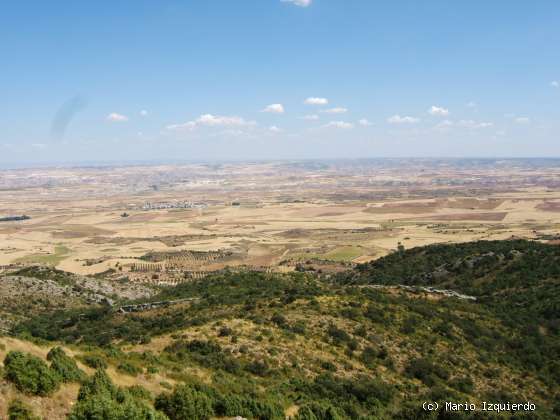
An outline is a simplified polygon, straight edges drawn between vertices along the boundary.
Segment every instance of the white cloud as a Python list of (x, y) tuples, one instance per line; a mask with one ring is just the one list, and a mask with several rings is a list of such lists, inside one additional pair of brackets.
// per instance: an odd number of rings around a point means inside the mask
[(328, 100), (327, 98), (313, 97), (308, 97), (304, 102), (305, 104), (310, 105), (326, 105), (328, 104)]
[(280, 0), (283, 2), (291, 3), (297, 6), (302, 7), (307, 7), (311, 5), (312, 4), (312, 0)]
[(417, 123), (421, 120), (418, 118), (407, 116), (403, 117), (399, 115), (395, 115), (387, 119), (387, 122), (391, 124), (412, 124)]
[(471, 120), (460, 120), (457, 124), (457, 126), (465, 128), (474, 129), (486, 128), (494, 126), (493, 125), (493, 123), (489, 122), (478, 122)]
[(560, 88), (560, 82), (556, 80), (555, 80), (550, 83), (550, 85), (554, 88)]
[(431, 106), (431, 107), (428, 111), (428, 113), (434, 116), (445, 116), (449, 115), (449, 110), (442, 107), (435, 106)]
[(494, 123), (488, 122), (479, 122), (472, 120), (460, 120), (456, 122), (446, 119), (434, 126), (434, 129), (439, 130), (446, 130), (455, 127), (471, 129), (479, 129), (492, 127)]
[(471, 101), (466, 104), (467, 107), (472, 109), (477, 108), (477, 103), (473, 101)]
[(198, 125), (215, 126), (241, 126), (254, 125), (254, 122), (247, 121), (240, 117), (234, 116), (215, 116), (211, 114), (203, 114), (194, 122)]
[(517, 124), (529, 124), (531, 122), (530, 118), (526, 117), (518, 117), (514, 119)]
[(264, 112), (269, 113), (283, 114), (285, 111), (285, 110), (282, 104), (272, 104), (270, 105), (269, 105), (260, 112)]
[(277, 133), (281, 132), (282, 130), (276, 126), (272, 125), (274, 126), (270, 126), (269, 129), (270, 132)]
[(336, 107), (334, 108), (333, 108), (322, 111), (321, 112), (332, 114), (340, 114), (348, 112), (348, 109), (341, 107)]
[(146, 110), (142, 110), (138, 113), (143, 117), (145, 117), (150, 113)]
[(350, 129), (354, 127), (355, 126), (351, 123), (346, 122), (342, 121), (332, 121), (323, 126), (323, 127), (327, 128), (331, 128)]
[(193, 121), (188, 121), (190, 122), (179, 124), (173, 124), (166, 126), (166, 129), (172, 131), (187, 130), (191, 130), (195, 128), (197, 124)]
[(128, 117), (124, 115), (116, 113), (111, 113), (105, 118), (109, 121), (114, 122), (124, 122), (128, 121)]
[(365, 127), (365, 126), (369, 126), (373, 125), (370, 121), (364, 118), (365, 119), (360, 119), (358, 122), (358, 124)]
[(236, 127), (253, 126), (257, 123), (253, 121), (247, 121), (240, 117), (234, 116), (217, 116), (210, 114), (203, 114), (195, 120), (180, 124), (175, 124), (165, 127), (169, 130), (192, 130), (199, 126), (216, 127)]
[(311, 114), (313, 115), (307, 115), (303, 117), (301, 117), (302, 119), (310, 121), (318, 120), (319, 118), (319, 116), (315, 114)]

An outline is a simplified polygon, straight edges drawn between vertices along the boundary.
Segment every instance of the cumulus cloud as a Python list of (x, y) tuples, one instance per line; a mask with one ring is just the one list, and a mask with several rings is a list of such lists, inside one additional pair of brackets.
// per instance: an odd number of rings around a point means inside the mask
[(210, 114), (204, 114), (197, 118), (197, 119), (180, 124), (175, 124), (165, 127), (169, 130), (192, 130), (200, 126), (213, 127), (244, 127), (257, 125), (255, 121), (248, 121), (240, 117), (234, 116), (217, 116)]
[(457, 126), (465, 128), (474, 129), (486, 128), (494, 126), (493, 125), (493, 123), (489, 122), (478, 122), (471, 120), (461, 120), (457, 122)]
[(364, 118), (365, 119), (360, 119), (358, 122), (359, 125), (362, 126), (369, 126), (373, 125), (370, 121)]
[(326, 105), (328, 104), (328, 100), (327, 98), (313, 97), (308, 97), (304, 102), (305, 104), (310, 105)]
[(550, 85), (554, 88), (560, 88), (560, 82), (556, 80), (555, 80), (553, 81), (552, 81)]
[(306, 115), (302, 117), (301, 118), (301, 119), (309, 121), (312, 121), (319, 120), (319, 116), (315, 114), (310, 114), (312, 115)]
[(114, 113), (110, 113), (106, 118), (108, 121), (115, 122), (124, 122), (128, 121), (128, 117), (124, 115), (118, 113), (112, 112)]
[(406, 116), (395, 115), (388, 118), (387, 122), (391, 124), (412, 124), (417, 123), (421, 120), (418, 118), (407, 116)]
[(348, 112), (348, 109), (347, 109), (343, 107), (337, 107), (333, 108), (322, 111), (321, 112), (332, 114), (340, 114)]
[(350, 123), (343, 121), (332, 121), (323, 126), (323, 127), (328, 128), (350, 129), (354, 127), (355, 126), (351, 123)]
[(269, 129), (270, 132), (277, 133), (281, 132), (282, 130), (276, 126), (272, 125), (274, 126), (270, 126)]
[(149, 114), (147, 110), (142, 110), (138, 113), (143, 117), (145, 117)]
[(490, 122), (479, 122), (472, 120), (460, 120), (456, 122), (446, 119), (434, 126), (435, 130), (446, 130), (454, 127), (470, 129), (480, 129), (492, 127), (494, 124)]
[(293, 4), (300, 7), (307, 7), (311, 5), (312, 4), (312, 0), (281, 0), (282, 2), (289, 3)]
[(517, 124), (529, 124), (531, 122), (530, 118), (526, 117), (518, 117), (514, 119)]
[(286, 111), (285, 110), (282, 104), (271, 104), (264, 108), (261, 112), (270, 113), (282, 114)]
[(431, 107), (428, 111), (428, 113), (434, 116), (445, 116), (449, 115), (449, 110), (442, 107), (435, 106), (431, 106)]

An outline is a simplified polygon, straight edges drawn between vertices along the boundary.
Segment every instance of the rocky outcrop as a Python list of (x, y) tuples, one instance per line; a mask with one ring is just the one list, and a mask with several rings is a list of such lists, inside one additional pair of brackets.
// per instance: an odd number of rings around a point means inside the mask
[(171, 300), (167, 301), (153, 302), (149, 302), (138, 304), (121, 306), (117, 311), (124, 314), (129, 313), (146, 311), (161, 308), (183, 303), (199, 301), (201, 299), (195, 298), (184, 298), (186, 299)]
[(444, 289), (440, 289), (428, 286), (419, 286), (401, 285), (403, 284), (395, 285), (386, 285), (376, 284), (374, 285), (364, 285), (359, 287), (363, 288), (386, 289), (400, 289), (414, 293), (422, 292), (432, 294), (438, 294), (442, 295), (446, 297), (452, 297), (464, 300), (476, 301), (478, 299), (473, 296), (462, 294), (453, 290)]

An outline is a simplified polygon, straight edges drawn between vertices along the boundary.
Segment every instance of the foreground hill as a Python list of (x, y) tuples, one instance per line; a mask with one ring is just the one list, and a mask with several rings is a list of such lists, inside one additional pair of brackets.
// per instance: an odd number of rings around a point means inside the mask
[[(55, 310), (48, 308), (18, 323), (11, 333), (32, 342), (26, 352), (25, 341), (4, 338), (4, 354), (16, 349), (24, 353), (6, 358), (4, 369), (13, 373), (14, 366), (27, 366), (26, 353), (30, 351), (45, 362), (43, 378), (53, 371), (54, 388), (22, 386), (15, 374), (5, 376), (3, 399), (5, 411), (10, 401), (20, 397), (36, 413), (53, 419), (70, 413), (73, 419), (100, 418), (161, 418), (180, 419), (243, 416), (247, 418), (354, 419), (432, 418), (421, 409), (424, 401), (520, 402), (533, 401), (537, 411), (519, 416), (548, 419), (560, 415), (560, 286), (560, 248), (527, 241), (503, 241), (431, 246), (399, 252), (333, 277), (301, 273), (278, 275), (258, 273), (229, 273), (163, 290), (157, 295), (135, 303), (161, 302), (154, 305), (131, 306), (126, 312), (104, 305)], [(74, 364), (81, 372), (64, 381), (53, 359), (45, 360), (50, 348), (63, 344), (65, 366)], [(63, 394), (58, 410), (44, 411), (42, 402), (58, 398)], [(493, 413), (466, 413), (461, 418), (494, 418)], [(37, 389), (49, 389), (42, 396), (30, 397)]]

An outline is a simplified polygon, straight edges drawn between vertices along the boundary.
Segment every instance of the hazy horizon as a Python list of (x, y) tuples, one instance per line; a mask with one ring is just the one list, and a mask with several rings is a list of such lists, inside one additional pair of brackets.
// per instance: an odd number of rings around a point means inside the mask
[(199, 164), (205, 165), (222, 164), (250, 164), (312, 162), (321, 162), (326, 163), (343, 162), (405, 161), (430, 162), (442, 161), (443, 162), (466, 161), (513, 162), (517, 161), (532, 162), (540, 161), (545, 162), (552, 162), (557, 161), (560, 165), (560, 156), (542, 157), (534, 156), (516, 157), (500, 156), (486, 157), (478, 156), (456, 157), (448, 157), (428, 156), (424, 157), (404, 156), (389, 156), (387, 157), (367, 157), (345, 158), (292, 158), (276, 159), (272, 158), (266, 159), (195, 159), (191, 160), (173, 159), (131, 160), (114, 160), (47, 162), (28, 162), (0, 163), (0, 170), (68, 168), (143, 166), (175, 165), (179, 166)]

